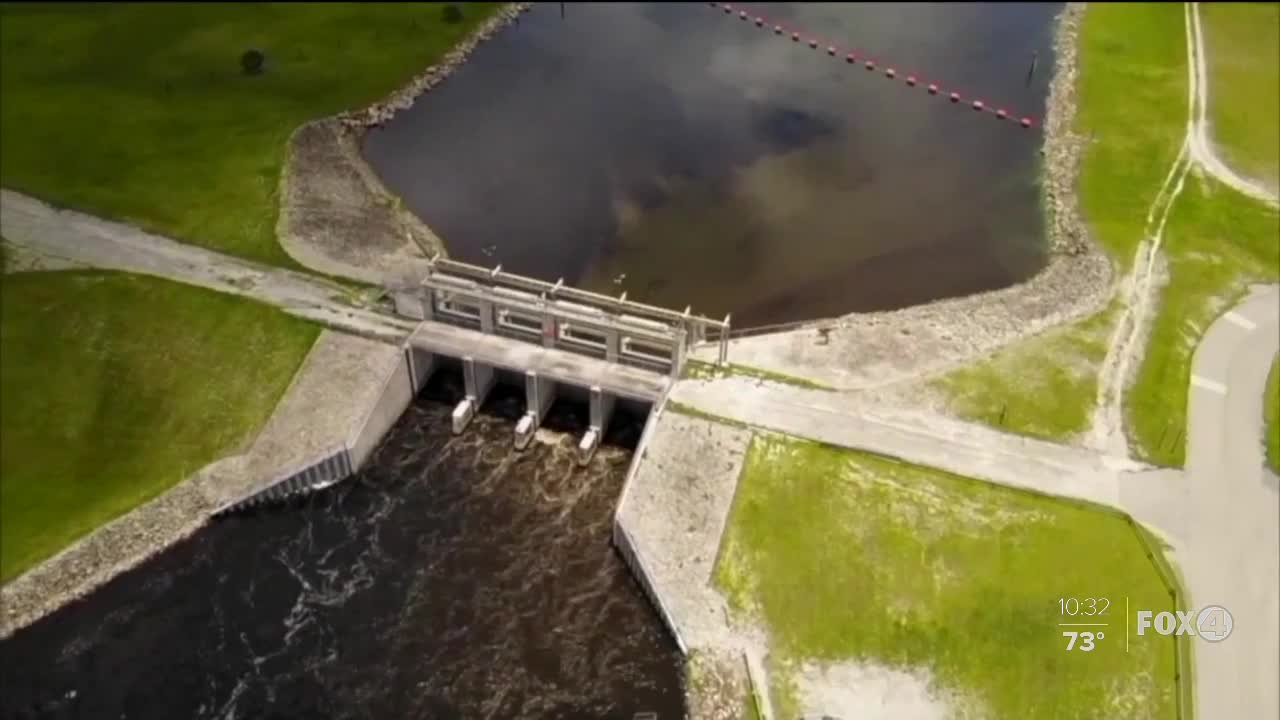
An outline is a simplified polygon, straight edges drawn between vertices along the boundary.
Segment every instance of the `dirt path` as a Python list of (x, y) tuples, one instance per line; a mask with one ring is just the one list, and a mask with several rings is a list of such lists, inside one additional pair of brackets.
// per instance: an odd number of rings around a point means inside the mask
[(1191, 155), (1194, 162), (1216, 179), (1242, 193), (1274, 207), (1280, 206), (1280, 198), (1262, 184), (1243, 177), (1233, 171), (1218, 155), (1209, 137), (1209, 127), (1206, 118), (1209, 90), (1205, 56), (1207, 52), (1203, 36), (1198, 2), (1190, 3), (1187, 12), (1188, 35), (1187, 39), (1189, 60), (1194, 57), (1194, 68), (1197, 109), (1193, 119), (1193, 129), (1189, 136)]
[(154, 235), (131, 226), (69, 210), (59, 210), (33, 198), (8, 190), (0, 190), (0, 232), (25, 258), (42, 257), (53, 267), (69, 265), (140, 273), (246, 297), (272, 304), (291, 314), (346, 332), (397, 343), (413, 331), (414, 323), (358, 306), (347, 288), (324, 279), (243, 260)]
[(1113, 335), (1099, 378), (1096, 406), (1088, 446), (1122, 456), (1128, 453), (1123, 427), (1123, 393), (1146, 346), (1146, 339), (1157, 307), (1156, 298), (1162, 278), (1164, 262), (1161, 253), (1165, 227), (1173, 206), (1184, 187), (1187, 174), (1195, 167), (1248, 197), (1276, 206), (1278, 199), (1265, 188), (1234, 173), (1217, 155), (1208, 137), (1207, 109), (1208, 79), (1198, 3), (1185, 3), (1184, 8), (1188, 79), (1188, 116), (1183, 143), (1147, 215), (1143, 241), (1139, 246), (1130, 274), (1122, 282), (1122, 290), (1126, 295), (1125, 307)]

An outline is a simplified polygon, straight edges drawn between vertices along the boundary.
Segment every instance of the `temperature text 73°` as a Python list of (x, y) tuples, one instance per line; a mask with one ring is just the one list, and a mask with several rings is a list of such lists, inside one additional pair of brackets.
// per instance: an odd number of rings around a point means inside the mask
[(1076, 649), (1086, 652), (1092, 651), (1095, 647), (1095, 641), (1100, 641), (1105, 638), (1105, 633), (1101, 632), (1087, 632), (1063, 631), (1062, 635), (1068, 639), (1066, 650), (1069, 651)]

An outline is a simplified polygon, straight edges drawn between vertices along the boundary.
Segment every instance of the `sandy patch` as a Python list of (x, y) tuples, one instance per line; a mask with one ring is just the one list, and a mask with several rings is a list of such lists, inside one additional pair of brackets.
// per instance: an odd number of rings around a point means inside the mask
[(975, 701), (937, 690), (927, 672), (894, 670), (874, 664), (847, 662), (823, 665), (806, 662), (792, 675), (802, 716), (806, 718), (832, 717), (850, 720), (976, 720), (987, 716)]

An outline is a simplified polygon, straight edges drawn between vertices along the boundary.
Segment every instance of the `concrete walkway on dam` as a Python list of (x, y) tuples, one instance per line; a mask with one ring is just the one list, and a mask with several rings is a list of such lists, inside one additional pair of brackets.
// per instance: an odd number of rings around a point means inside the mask
[(1141, 501), (1130, 492), (1143, 482), (1137, 477), (1154, 470), (1142, 463), (1012, 434), (926, 412), (873, 407), (847, 394), (765, 382), (743, 377), (730, 377), (711, 381), (682, 381), (672, 389), (671, 401), (717, 417), (846, 448), (870, 452), (1016, 488), (1134, 510), (1144, 520), (1158, 525), (1164, 519), (1148, 511), (1161, 503)]
[(5, 189), (0, 191), (0, 233), (15, 249), (18, 255), (43, 258), (48, 266), (68, 268), (85, 267), (145, 274), (251, 298), (274, 305), (289, 313), (337, 329), (398, 343), (416, 328), (415, 322), (357, 307), (345, 299), (345, 287), (316, 276), (272, 267), (182, 243), (127, 225), (72, 210), (57, 209), (37, 199)]

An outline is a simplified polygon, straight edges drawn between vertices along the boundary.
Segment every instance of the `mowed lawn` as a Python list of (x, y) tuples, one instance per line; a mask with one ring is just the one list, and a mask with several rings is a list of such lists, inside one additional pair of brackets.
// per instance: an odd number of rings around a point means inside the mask
[(249, 441), (274, 408), (318, 334), (318, 328), (265, 305), (157, 279), (118, 273), (63, 272), (8, 275), (0, 283), (0, 580), (10, 579), (98, 526), (151, 499), (191, 473)]
[[(1128, 271), (1144, 232), (1147, 212), (1178, 152), (1186, 126), (1187, 84), (1185, 40), (1182, 5), (1151, 3), (1092, 3), (1086, 9), (1078, 37), (1077, 109), (1072, 127), (1089, 141), (1082, 160), (1077, 186), (1083, 217), (1091, 234), (1121, 273)], [(1092, 318), (1015, 343), (986, 360), (939, 378), (932, 386), (946, 397), (953, 413), (1011, 431), (1063, 441), (1088, 429), (1097, 393), (1097, 377), (1118, 312), (1115, 304)]]
[[(765, 624), (770, 640), (772, 689), (777, 717), (798, 717), (796, 669), (803, 662), (861, 661), (901, 669), (927, 669), (937, 693), (951, 697), (953, 716), (1016, 720), (1084, 719), (1105, 716), (1138, 720), (1175, 717), (1174, 647), (1171, 638), (1132, 637), (1126, 653), (1124, 607), (1171, 609), (1169, 590), (1128, 519), (1110, 512), (1017, 491), (880, 458), (778, 436), (757, 436), (748, 452), (714, 578), (736, 612), (746, 613)], [(1083, 596), (1108, 599), (1104, 637), (1092, 652), (1067, 651), (1058, 599)]]
[[(124, 220), (185, 241), (248, 258), (286, 266), (295, 265), (276, 242), (277, 190), (289, 134), (303, 122), (367, 104), (389, 93), (437, 59), (501, 4), (466, 3), (462, 22), (445, 23), (441, 3), (1, 3), (0, 14), (0, 184), (58, 204)], [(241, 72), (240, 56), (251, 47), (266, 53), (265, 72), (254, 77)]]
[(1202, 32), (1206, 48), (1209, 96), (1208, 116), (1215, 145), (1224, 158), (1237, 172), (1260, 180), (1274, 191), (1280, 184), (1280, 3), (1211, 3), (1200, 3)]
[(1139, 371), (1124, 401), (1130, 439), (1140, 458), (1163, 465), (1180, 467), (1185, 461), (1186, 412), (1193, 354), (1204, 333), (1216, 318), (1244, 297), (1250, 284), (1280, 280), (1280, 216), (1276, 211), (1248, 198), (1211, 178), (1190, 176), (1170, 215), (1165, 238), (1169, 282), (1158, 291), (1159, 306)]

